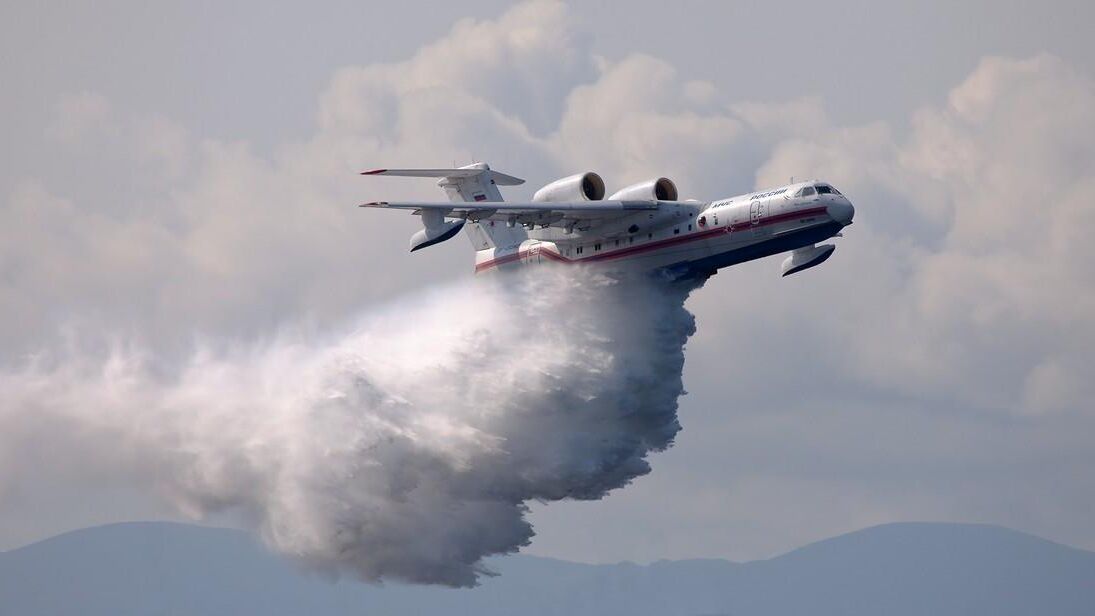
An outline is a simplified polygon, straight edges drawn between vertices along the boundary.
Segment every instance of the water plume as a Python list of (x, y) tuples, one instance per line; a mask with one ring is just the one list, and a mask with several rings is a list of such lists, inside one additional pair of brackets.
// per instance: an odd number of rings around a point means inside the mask
[(623, 281), (588, 272), (546, 268), (535, 273), (458, 282), (373, 309), (341, 333), (324, 336), (283, 335), (262, 345), (199, 351), (175, 370), (154, 369), (148, 353), (117, 349), (106, 359), (74, 353), (35, 360), (23, 369), (0, 374), (0, 464), (15, 470), (21, 448), (46, 446), (65, 464), (105, 476), (123, 474), (196, 519), (222, 510), (238, 513), (272, 548), (319, 569), (371, 581), (387, 579), (470, 587), (487, 571), (481, 563), (484, 556), (517, 551), (534, 535), (526, 516), (529, 500), (596, 499), (650, 471), (647, 454), (669, 447), (680, 428), (675, 410), (682, 391), (683, 348), (695, 325), (683, 304), (693, 286), (650, 279)]

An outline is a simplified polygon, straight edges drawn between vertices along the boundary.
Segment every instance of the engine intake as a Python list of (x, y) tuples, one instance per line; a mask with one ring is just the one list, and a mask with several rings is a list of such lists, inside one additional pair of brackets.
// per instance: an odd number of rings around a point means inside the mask
[(610, 196), (608, 200), (643, 200), (676, 201), (678, 197), (678, 192), (674, 182), (667, 178), (663, 177), (637, 183), (621, 189)]
[(533, 197), (533, 201), (540, 202), (589, 201), (598, 201), (603, 199), (605, 194), (605, 186), (601, 177), (593, 172), (585, 172), (556, 180), (537, 190)]

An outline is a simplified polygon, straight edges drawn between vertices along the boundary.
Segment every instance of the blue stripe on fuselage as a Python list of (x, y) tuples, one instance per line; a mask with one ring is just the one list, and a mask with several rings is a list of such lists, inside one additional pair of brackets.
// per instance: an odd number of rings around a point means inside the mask
[(760, 242), (696, 260), (681, 262), (666, 266), (661, 270), (669, 272), (673, 277), (689, 277), (713, 274), (716, 270), (749, 261), (808, 246), (832, 237), (842, 229), (843, 225), (837, 222), (829, 222), (792, 232)]

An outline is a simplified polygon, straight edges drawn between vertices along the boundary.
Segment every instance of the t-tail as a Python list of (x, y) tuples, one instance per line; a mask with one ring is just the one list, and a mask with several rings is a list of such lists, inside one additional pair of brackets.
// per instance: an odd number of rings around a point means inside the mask
[[(455, 236), (464, 227), (475, 250), (515, 247), (528, 238), (527, 232), (521, 225), (501, 223), (489, 219), (494, 212), (488, 210), (470, 214), (465, 219), (445, 220), (451, 212), (437, 209), (423, 209), (418, 211), (424, 228), (411, 236), (410, 247), (411, 252), (443, 242)], [(445, 192), (452, 203), (499, 203), (504, 201), (498, 187), (524, 184), (524, 180), (492, 170), (486, 163), (479, 162), (459, 168), (443, 169), (379, 169), (362, 172), (362, 175), (440, 178), (437, 183)]]

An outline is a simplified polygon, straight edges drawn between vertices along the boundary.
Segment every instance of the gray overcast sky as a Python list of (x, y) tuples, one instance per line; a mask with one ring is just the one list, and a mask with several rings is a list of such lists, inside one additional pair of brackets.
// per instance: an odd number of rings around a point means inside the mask
[[(826, 177), (854, 197), (858, 219), (827, 266), (781, 281), (775, 259), (723, 271), (690, 301), (699, 325), (687, 355), (681, 434), (675, 447), (653, 458), (654, 473), (601, 502), (535, 505), (533, 553), (590, 561), (716, 556), (737, 559), (763, 557), (817, 538), (887, 521), (928, 519), (998, 523), (1095, 550), (1095, 460), (1089, 367), (1095, 359), (1093, 217), (1095, 186), (1095, 45), (1089, 33), (1095, 10), (1090, 2), (830, 3), (584, 2), (506, 18), (509, 2), (470, 1), (457, 3), (123, 3), (5, 3), (0, 10), (0, 116), (5, 142), (0, 157), (0, 360), (10, 367), (74, 320), (138, 335), (168, 356), (200, 334), (247, 340), (299, 319), (338, 322), (369, 305), (470, 271), (471, 253), (460, 240), (408, 257), (404, 245), (416, 222), (345, 209), (362, 198), (435, 196), (429, 186), (356, 182), (353, 168), (401, 164), (441, 165), (476, 157), (531, 181), (515, 197), (562, 173), (595, 168), (613, 185), (662, 173), (675, 177), (685, 197), (712, 198), (779, 182), (790, 175)], [(42, 481), (0, 456), (0, 549), (94, 522), (171, 515), (163, 506), (119, 482), (84, 487), (75, 472)], [(505, 58), (492, 57), (509, 27), (529, 29), (532, 46)], [(484, 26), (468, 37), (452, 33), (460, 17)], [(1034, 203), (1048, 228), (1029, 228)], [(427, 103), (418, 93), (430, 87), (446, 95)]]

